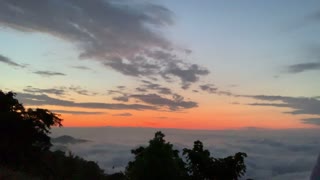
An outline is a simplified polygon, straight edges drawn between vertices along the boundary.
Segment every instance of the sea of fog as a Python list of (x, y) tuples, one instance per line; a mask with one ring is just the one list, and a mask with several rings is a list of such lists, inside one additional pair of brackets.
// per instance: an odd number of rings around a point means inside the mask
[(130, 154), (130, 150), (141, 145), (146, 145), (153, 136), (156, 131), (161, 131), (166, 135), (165, 139), (173, 144), (176, 149), (181, 150), (186, 147), (191, 148), (195, 140), (199, 140), (203, 142), (206, 149), (209, 149), (213, 157), (224, 157), (240, 151), (249, 154), (245, 161), (247, 168), (246, 178), (282, 180), (284, 179), (297, 180), (309, 179), (312, 170), (316, 162), (317, 157), (320, 151), (320, 133), (319, 129), (302, 129), (280, 130), (272, 130), (252, 128), (237, 130), (188, 130), (166, 129), (136, 128), (122, 128), (102, 127), (100, 128), (53, 128), (51, 136), (56, 137), (63, 135), (68, 135), (76, 138), (89, 140), (88, 142), (72, 144), (65, 143), (63, 144), (56, 144), (56, 148), (61, 148), (69, 150), (85, 159), (95, 161), (108, 173), (119, 171), (123, 171), (127, 163), (134, 157)]

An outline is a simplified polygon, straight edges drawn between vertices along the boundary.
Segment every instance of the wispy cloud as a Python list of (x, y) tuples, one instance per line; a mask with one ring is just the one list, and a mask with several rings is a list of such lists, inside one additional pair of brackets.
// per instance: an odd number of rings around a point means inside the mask
[(205, 85), (201, 85), (199, 86), (202, 91), (205, 91), (209, 93), (216, 93), (218, 89), (219, 88), (214, 87), (214, 85), (212, 84), (203, 84)]
[(279, 103), (253, 103), (249, 105), (256, 106), (268, 106), (281, 107), (285, 107), (293, 109), (294, 110), (290, 112), (286, 112), (286, 113), (295, 114), (303, 114), (316, 115), (320, 115), (320, 100), (315, 98), (303, 97), (298, 97), (278, 96), (257, 95), (253, 95), (255, 96), (246, 96), (254, 99), (273, 102), (274, 101), (279, 101)]
[(155, 83), (145, 80), (140, 81), (143, 83), (142, 85), (135, 89), (139, 92), (145, 92), (154, 91), (160, 94), (168, 94), (166, 95), (172, 94), (172, 93), (171, 89), (167, 88), (168, 87), (163, 87), (162, 85)]
[(111, 99), (118, 101), (124, 102), (128, 102), (129, 100), (129, 96), (125, 95), (123, 95), (121, 96), (114, 97)]
[(320, 126), (320, 117), (318, 118), (310, 118), (302, 119), (301, 121), (306, 124), (309, 124), (316, 125)]
[(288, 66), (288, 72), (291, 73), (300, 73), (306, 71), (316, 70), (320, 70), (320, 62), (311, 62), (307, 63), (301, 63)]
[(25, 92), (30, 93), (41, 93), (58, 95), (58, 96), (65, 95), (66, 92), (65, 91), (63, 88), (37, 88), (30, 86), (28, 86), (22, 90)]
[(42, 105), (52, 105), (70, 107), (76, 107), (92, 109), (104, 109), (125, 110), (157, 110), (157, 108), (153, 106), (141, 104), (119, 104), (96, 102), (77, 102), (55, 98), (50, 97), (47, 95), (43, 94), (39, 95), (24, 93), (18, 93), (17, 96), (19, 100), (23, 103), (27, 105), (41, 106)]
[(155, 106), (160, 107), (171, 110), (172, 111), (176, 111), (198, 107), (198, 103), (197, 103), (193, 101), (186, 101), (183, 99), (185, 98), (180, 95), (176, 94), (172, 94), (171, 97), (159, 95), (157, 94), (139, 94), (135, 93), (131, 94), (126, 93), (125, 95), (113, 97), (113, 100), (121, 101), (123, 102), (127, 102), (131, 99), (137, 100), (142, 102), (148, 104)]
[[(159, 30), (166, 27), (174, 24), (173, 16), (173, 12), (163, 6), (154, 4), (150, 2), (146, 3), (133, 1), (126, 1), (124, 2), (99, 0), (91, 1), (79, 1), (65, 0), (58, 3), (54, 0), (30, 1), (20, 1), (2, 0), (0, 3), (0, 26), (6, 26), (20, 31), (29, 32), (39, 32), (48, 34), (57, 37), (75, 44), (80, 51), (79, 57), (101, 62), (104, 66), (109, 67), (123, 74), (136, 77), (144, 77), (148, 78), (161, 77), (169, 81), (180, 79), (183, 88), (187, 88), (193, 83), (198, 81), (200, 77), (209, 74), (208, 70), (196, 64), (188, 63), (184, 59), (191, 51), (186, 49), (174, 46), (172, 42), (162, 35)], [(39, 71), (38, 74), (48, 76), (65, 74), (46, 73)], [(78, 66), (77, 68), (86, 69)]]
[(75, 93), (86, 96), (94, 96), (98, 94), (98, 93), (91, 91), (90, 91), (79, 86), (71, 86), (69, 87), (63, 86), (51, 88), (38, 88), (30, 86), (28, 86), (23, 89), (24, 93), (25, 92), (33, 94), (42, 94), (53, 95), (62, 96), (67, 95), (71, 93)]
[(99, 93), (94, 92), (84, 89), (79, 86), (72, 86), (68, 88), (70, 90), (78, 94), (88, 96), (94, 96), (98, 94)]
[(172, 91), (171, 89), (157, 83), (145, 80), (141, 80), (142, 84), (138, 87), (133, 90), (122, 88), (117, 87), (117, 90), (108, 90), (108, 95), (115, 95), (112, 99), (117, 101), (124, 102), (137, 101), (156, 106), (163, 110), (178, 111), (198, 107), (198, 103), (193, 101), (187, 100), (182, 96)]
[(15, 62), (9, 58), (0, 54), (0, 62), (4, 63), (10, 66), (22, 68), (26, 67), (24, 66), (26, 65), (22, 65)]
[(290, 31), (300, 29), (309, 26), (316, 25), (320, 23), (320, 9), (319, 9), (312, 12), (311, 12), (300, 18), (296, 19), (295, 20), (294, 22), (290, 24), (286, 27), (286, 31)]
[(86, 66), (71, 66), (72, 68), (82, 70), (92, 70), (92, 69)]
[(132, 114), (130, 113), (121, 113), (117, 114), (113, 114), (113, 116), (121, 116), (125, 117), (132, 116)]
[(58, 72), (50, 71), (36, 71), (32, 73), (37, 74), (45, 77), (58, 76), (65, 76), (66, 74)]
[(161, 119), (168, 119), (168, 117), (162, 116), (158, 116), (160, 117), (156, 117), (154, 118)]
[(198, 103), (191, 101), (185, 101), (183, 97), (177, 94), (175, 94), (171, 97), (173, 98), (166, 98), (161, 96), (157, 94), (134, 94), (129, 96), (131, 97), (129, 98), (133, 98), (141, 101), (145, 103), (153, 105), (166, 107), (173, 111), (184, 109), (186, 109), (198, 107)]
[(97, 112), (81, 111), (76, 111), (60, 110), (50, 110), (55, 113), (68, 114), (83, 115), (90, 115), (103, 114), (107, 114), (104, 112)]

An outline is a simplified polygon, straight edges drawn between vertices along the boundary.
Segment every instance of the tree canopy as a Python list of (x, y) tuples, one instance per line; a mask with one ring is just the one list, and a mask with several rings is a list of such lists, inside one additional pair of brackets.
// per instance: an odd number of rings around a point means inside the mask
[(246, 153), (238, 152), (234, 156), (230, 156), (225, 158), (215, 158), (210, 156), (210, 151), (203, 149), (203, 144), (199, 140), (194, 142), (193, 149), (184, 149), (182, 154), (186, 156), (188, 173), (192, 180), (234, 180), (239, 178), (244, 175), (246, 171), (246, 167), (244, 162), (244, 158), (247, 157)]
[(187, 176), (186, 171), (183, 160), (179, 156), (179, 151), (174, 149), (173, 150), (173, 145), (163, 139), (165, 135), (161, 132), (156, 132), (154, 138), (149, 141), (149, 146), (145, 147), (140, 147), (131, 151), (135, 156), (135, 160), (128, 163), (126, 170), (126, 175), (129, 180), (151, 180), (149, 179), (158, 180), (174, 180), (185, 179)]
[(5, 93), (0, 90), (0, 124), (1, 122), (0, 131), (0, 159), (2, 163), (6, 163), (21, 162), (23, 159), (28, 160), (26, 159), (36, 153), (40, 153), (49, 149), (51, 145), (50, 138), (48, 135), (52, 126), (62, 126), (61, 121), (57, 114), (55, 114), (45, 109), (25, 109), (23, 105), (15, 98), (16, 94), (12, 92)]
[[(129, 180), (145, 180), (149, 179), (160, 180), (182, 179), (197, 180), (236, 180), (244, 175), (246, 171), (246, 167), (243, 159), (248, 156), (245, 153), (239, 152), (232, 156), (224, 158), (215, 158), (210, 156), (209, 150), (204, 149), (202, 141), (195, 141), (192, 149), (183, 149), (182, 157), (179, 156), (179, 151), (174, 149), (172, 144), (164, 140), (164, 134), (161, 132), (156, 132), (154, 138), (149, 141), (149, 145), (146, 147), (140, 147), (131, 151), (135, 155), (135, 159), (129, 163), (126, 169), (126, 175)], [(184, 158), (187, 161), (183, 161)]]
[[(15, 98), (16, 94), (12, 92), (5, 93), (0, 90), (0, 169), (12, 169), (12, 172), (23, 172), (27, 174), (25, 175), (16, 176), (17, 173), (8, 173), (8, 170), (4, 172), (0, 171), (0, 179), (26, 179), (34, 176), (39, 177), (42, 179), (75, 179), (79, 180), (84, 179), (122, 179), (107, 176), (99, 166), (94, 161), (87, 161), (70, 153), (66, 155), (65, 152), (59, 151), (51, 152), (50, 149), (51, 145), (50, 130), (52, 126), (62, 126), (62, 120), (57, 114), (53, 113), (46, 109), (27, 109)], [(117, 177), (122, 177), (119, 173)]]

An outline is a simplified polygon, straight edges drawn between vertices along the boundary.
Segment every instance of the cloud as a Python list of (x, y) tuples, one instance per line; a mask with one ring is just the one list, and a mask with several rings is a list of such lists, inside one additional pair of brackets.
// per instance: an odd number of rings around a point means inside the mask
[(155, 83), (145, 80), (141, 80), (142, 84), (139, 87), (135, 88), (135, 92), (130, 92), (130, 90), (118, 87), (116, 88), (121, 90), (108, 90), (108, 94), (111, 95), (117, 95), (112, 98), (112, 99), (118, 101), (124, 102), (128, 102), (131, 100), (141, 102), (148, 104), (164, 109), (168, 109), (172, 111), (180, 111), (178, 110), (193, 108), (198, 107), (198, 103), (197, 103), (193, 101), (185, 101), (183, 96), (173, 92), (172, 90), (159, 84)]
[(306, 16), (305, 16), (303, 25), (313, 24), (316, 23), (320, 23), (320, 10), (316, 10), (318, 11), (315, 11), (312, 13)]
[(93, 70), (91, 68), (84, 66), (71, 66), (72, 68), (82, 70)]
[(304, 63), (296, 64), (288, 66), (287, 72), (288, 71), (290, 73), (299, 73), (307, 71), (316, 70), (320, 70), (320, 62), (312, 62), (308, 63)]
[(127, 87), (125, 86), (117, 86), (118, 89), (123, 90)]
[(62, 96), (67, 94), (71, 92), (74, 92), (81, 95), (88, 96), (94, 96), (98, 94), (99, 93), (89, 91), (89, 90), (84, 89), (78, 86), (74, 86), (66, 87), (62, 86), (57, 88), (36, 88), (31, 86), (27, 86), (27, 87), (23, 89), (23, 91), (28, 93), (35, 94), (45, 94), (49, 95), (52, 94), (58, 96)]
[(0, 62), (4, 63), (10, 66), (22, 68), (26, 67), (24, 66), (26, 65), (22, 65), (17, 63), (13, 61), (7, 57), (0, 54)]
[(306, 124), (309, 124), (316, 125), (320, 126), (320, 118), (305, 118), (307, 119), (302, 119), (301, 121)]
[(77, 93), (78, 94), (88, 96), (94, 96), (98, 94), (99, 93), (93, 92), (91, 92), (78, 86), (72, 86), (68, 88), (70, 89), (68, 90), (70, 90)]
[(212, 84), (203, 84), (205, 85), (201, 85), (199, 86), (201, 90), (205, 91), (209, 93), (216, 93), (218, 89), (219, 88), (214, 87), (214, 85)]
[(142, 79), (143, 85), (139, 86), (141, 87), (136, 88), (137, 91), (142, 92), (149, 92), (147, 91), (153, 90), (160, 94), (172, 94), (172, 91), (168, 88), (164, 87), (159, 84), (153, 83), (149, 81), (143, 80)]
[(310, 26), (319, 24), (320, 22), (320, 9), (317, 10), (306, 15), (299, 20), (292, 23), (287, 26), (286, 31), (290, 31), (299, 29)]
[(229, 96), (238, 97), (240, 96), (229, 91), (218, 91), (217, 94), (220, 95)]
[(191, 83), (197, 82), (199, 80), (199, 76), (206, 75), (210, 74), (208, 73), (210, 72), (206, 69), (202, 68), (195, 64), (189, 65), (184, 68), (182, 68), (176, 64), (172, 63), (173, 64), (169, 65), (167, 70), (163, 73), (162, 72), (163, 77), (168, 78), (167, 74), (176, 76), (180, 78), (182, 82), (182, 88), (184, 89), (188, 89)]
[(117, 114), (113, 114), (113, 116), (124, 116), (125, 117), (132, 116), (132, 114), (130, 113), (121, 113)]
[(108, 94), (110, 95), (115, 94), (119, 94), (123, 95), (124, 93), (120, 90), (107, 90)]
[(124, 102), (128, 102), (129, 101), (129, 97), (126, 95), (121, 96), (114, 97), (111, 99), (118, 101)]
[(25, 92), (31, 93), (35, 94), (33, 93), (37, 93), (44, 94), (42, 93), (49, 94), (53, 94), (58, 96), (65, 95), (65, 93), (66, 93), (64, 89), (60, 88), (44, 88), (44, 89), (32, 87), (33, 86), (28, 86), (22, 90)]
[(138, 87), (137, 86), (136, 91), (141, 92), (147, 92), (148, 90), (144, 88)]
[(23, 91), (28, 93), (35, 94), (45, 94), (49, 95), (51, 94), (59, 96), (62, 96), (67, 94), (70, 92), (74, 92), (81, 95), (90, 96), (94, 96), (98, 94), (99, 93), (89, 91), (89, 90), (84, 89), (78, 86), (62, 87), (64, 86), (57, 88), (36, 88), (31, 86), (27, 86), (27, 87), (23, 89)]
[[(214, 84), (204, 84), (199, 86), (201, 90), (211, 94), (215, 94), (219, 95), (228, 96), (239, 97), (239, 95), (232, 93), (232, 92), (220, 90), (217, 87), (216, 88)], [(196, 93), (200, 91), (196, 90), (193, 90), (193, 92), (197, 92)]]
[(160, 117), (156, 117), (154, 118), (161, 119), (168, 119), (168, 117), (162, 116), (158, 116)]
[(184, 109), (186, 109), (198, 107), (198, 105), (196, 102), (190, 101), (184, 101), (184, 99), (182, 96), (175, 94), (173, 95), (171, 99), (163, 97), (159, 96), (161, 95), (153, 94), (133, 94), (135, 95), (130, 95), (131, 98), (134, 98), (143, 102), (149, 104), (157, 106), (161, 106), (166, 107), (173, 111)]
[[(99, 0), (91, 1), (81, 0), (77, 1), (69, 0), (60, 1), (50, 0), (36, 1), (38, 0), (24, 1), (20, 1), (2, 0), (0, 6), (0, 25), (21, 31), (28, 32), (38, 32), (48, 34), (72, 43), (77, 46), (80, 51), (79, 57), (98, 61), (107, 67), (111, 68), (123, 74), (136, 77), (141, 77), (154, 78), (160, 76), (167, 80), (176, 77), (181, 80), (182, 88), (187, 88), (202, 76), (209, 74), (209, 71), (195, 64), (187, 63), (183, 58), (182, 54), (187, 55), (192, 51), (176, 47), (166, 38), (161, 33), (161, 29), (174, 24), (174, 14), (164, 6), (153, 4), (149, 2), (113, 1)], [(39, 73), (45, 75), (53, 75), (49, 73)], [(53, 74), (56, 75), (65, 75), (63, 74)]]
[(55, 113), (68, 114), (83, 115), (92, 115), (101, 114), (105, 114), (105, 112), (96, 112), (80, 111), (76, 111), (60, 110), (50, 110)]
[(320, 115), (320, 100), (315, 98), (303, 97), (298, 97), (278, 96), (272, 96), (260, 95), (257, 95), (253, 96), (242, 96), (244, 97), (248, 97), (259, 100), (268, 101), (279, 101), (282, 103), (253, 103), (248, 105), (257, 106), (266, 106), (281, 107), (285, 107), (293, 109), (293, 111), (286, 113), (295, 114), (303, 114), (316, 115)]
[(36, 71), (32, 73), (37, 74), (45, 77), (58, 76), (65, 76), (66, 74), (58, 72), (50, 71)]
[(185, 101), (183, 96), (176, 94), (172, 94), (171, 98), (164, 97), (157, 94), (130, 94), (126, 93), (121, 96), (113, 97), (113, 100), (121, 101), (123, 102), (127, 102), (131, 99), (134, 99), (142, 102), (148, 104), (159, 107), (162, 107), (170, 109), (172, 111), (176, 111), (184, 109), (188, 109), (198, 107), (198, 103), (191, 101)]
[(38, 95), (31, 94), (25, 93), (18, 93), (17, 96), (19, 100), (23, 103), (27, 105), (39, 106), (44, 105), (53, 105), (69, 107), (76, 107), (94, 109), (106, 109), (123, 110), (127, 109), (128, 110), (156, 110), (157, 108), (153, 106), (146, 105), (140, 104), (114, 104), (110, 103), (92, 102), (77, 102), (55, 98), (50, 97), (44, 94)]

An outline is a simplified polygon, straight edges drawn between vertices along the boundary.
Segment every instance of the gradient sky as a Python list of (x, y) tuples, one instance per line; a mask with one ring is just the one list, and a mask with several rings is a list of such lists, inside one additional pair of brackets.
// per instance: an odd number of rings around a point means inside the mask
[(118, 126), (141, 127), (161, 127), (195, 129), (218, 129), (250, 127), (277, 128), (303, 128), (320, 127), (320, 35), (320, 2), (316, 0), (302, 1), (298, 0), (282, 1), (273, 0), (241, 1), (176, 1), (168, 0), (146, 1), (68, 0), (0, 0), (0, 90), (17, 92), (19, 100), (27, 106), (46, 108), (60, 114), (64, 120), (64, 126)]

